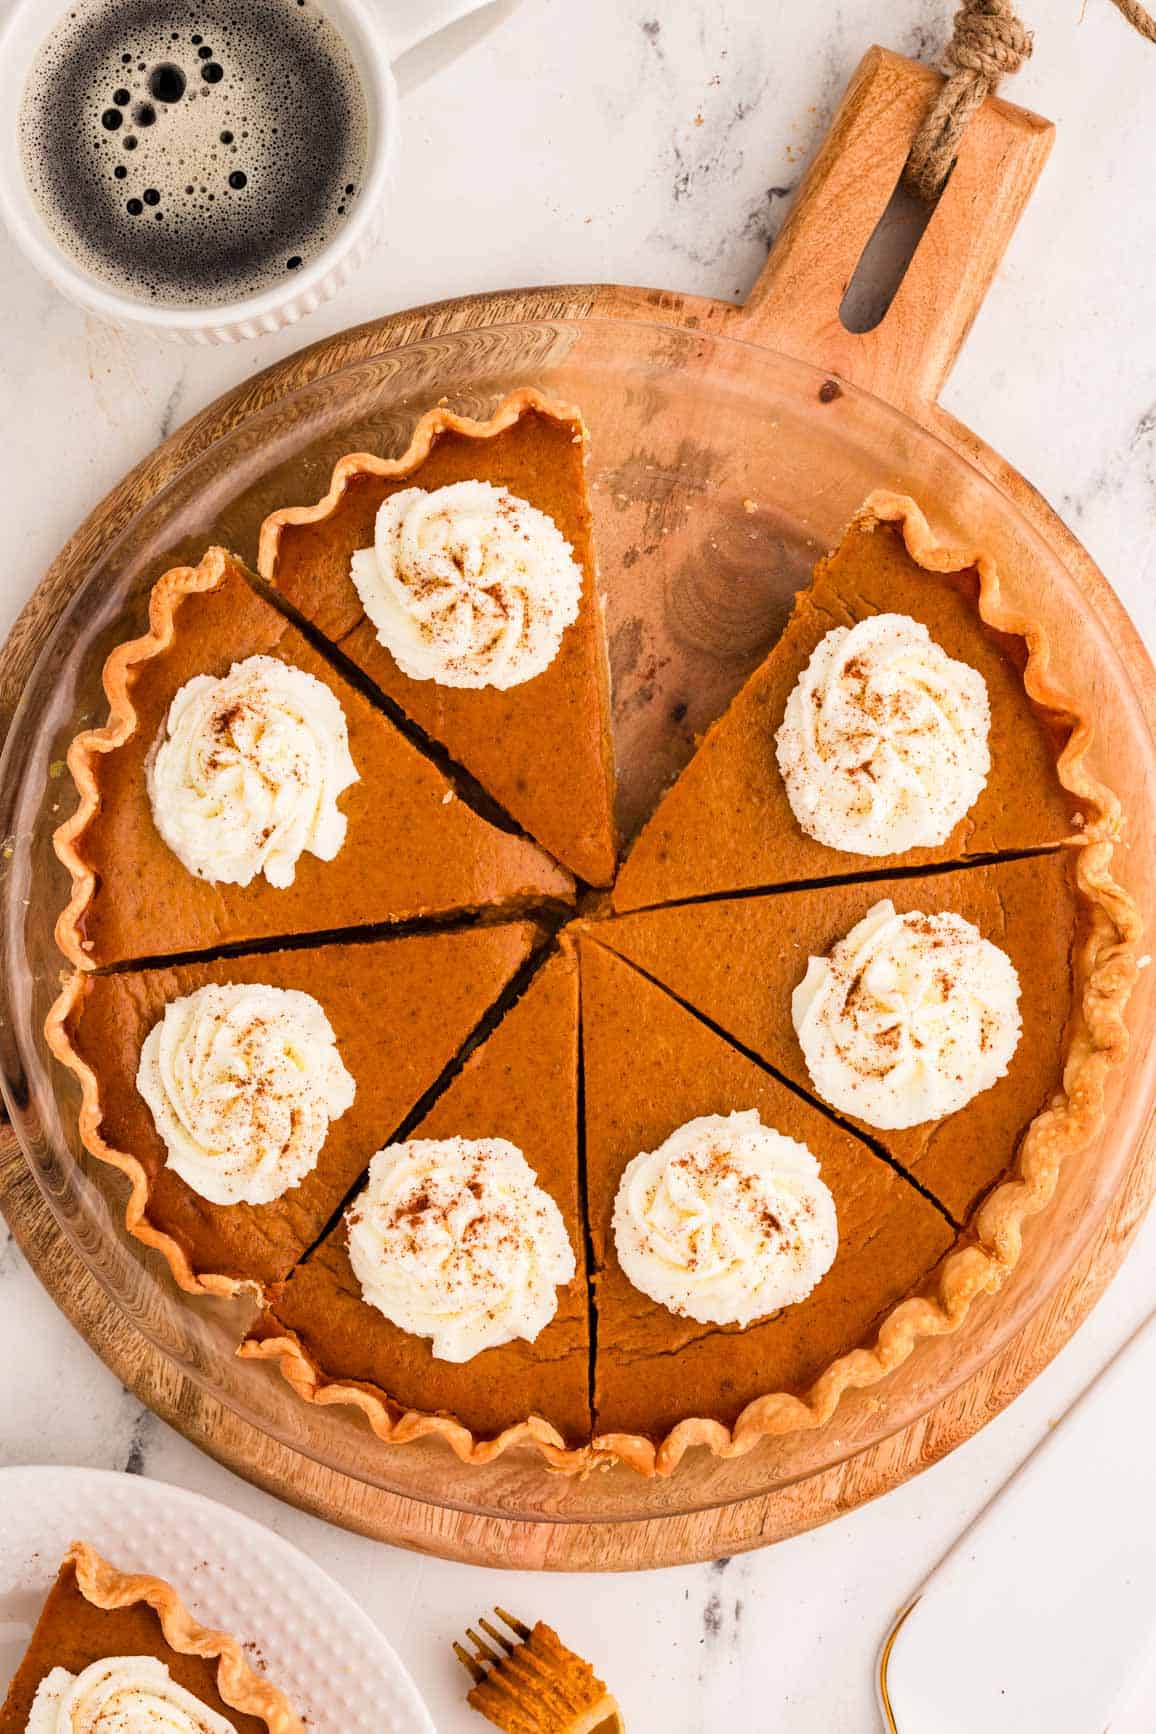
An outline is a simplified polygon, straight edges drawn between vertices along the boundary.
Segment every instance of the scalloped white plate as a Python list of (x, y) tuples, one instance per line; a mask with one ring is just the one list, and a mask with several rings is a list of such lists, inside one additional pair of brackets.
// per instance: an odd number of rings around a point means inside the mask
[(0, 1695), (19, 1662), (60, 1559), (73, 1539), (86, 1539), (120, 1568), (151, 1572), (173, 1583), (198, 1620), (233, 1633), (261, 1657), (260, 1664), (318, 1734), (435, 1734), (434, 1724), (410, 1677), (376, 1626), (339, 1585), (297, 1548), (229, 1508), (169, 1484), (116, 1472), (64, 1467), (17, 1467), (0, 1470)]

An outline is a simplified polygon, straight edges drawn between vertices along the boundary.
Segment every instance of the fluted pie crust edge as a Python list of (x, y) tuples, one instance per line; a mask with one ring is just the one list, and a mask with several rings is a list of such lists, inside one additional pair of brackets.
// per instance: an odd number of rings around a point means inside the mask
[(137, 1157), (110, 1145), (102, 1135), (103, 1106), (98, 1078), (72, 1045), (67, 1023), (85, 988), (85, 977), (94, 967), (85, 947), (82, 922), (96, 892), (96, 873), (82, 860), (77, 845), (100, 805), (100, 791), (94, 767), (100, 756), (123, 746), (135, 734), (138, 718), (130, 693), (130, 675), (137, 666), (168, 650), (175, 639), (177, 607), (186, 595), (213, 591), (224, 579), (231, 556), (221, 547), (210, 548), (196, 567), (174, 567), (156, 581), (149, 598), (149, 631), (114, 648), (105, 661), (102, 680), (110, 711), (106, 723), (76, 735), (65, 757), (80, 796), (76, 810), (54, 832), (54, 850), (72, 878), (72, 894), (55, 927), (56, 942), (77, 969), (52, 1005), (45, 1020), (45, 1040), (56, 1059), (77, 1077), (82, 1095), (77, 1121), (82, 1144), (94, 1157), (120, 1170), (131, 1183), (123, 1219), (128, 1234), (162, 1254), (177, 1284), (188, 1293), (229, 1297), (254, 1289), (257, 1285), (216, 1273), (197, 1273), (180, 1243), (150, 1222), (147, 1213), (150, 1189), (149, 1175)]
[(480, 1438), (452, 1414), (430, 1413), (405, 1408), (371, 1383), (329, 1378), (308, 1353), (295, 1331), (284, 1329), (278, 1334), (246, 1337), (236, 1352), (241, 1359), (276, 1362), (282, 1376), (302, 1400), (318, 1406), (343, 1405), (358, 1408), (379, 1440), (390, 1446), (402, 1446), (430, 1436), (442, 1439), (461, 1462), (471, 1465), (491, 1464), (513, 1446), (529, 1446), (536, 1450), (552, 1470), (565, 1474), (582, 1474), (596, 1465), (599, 1456), (591, 1445), (569, 1448), (555, 1426), (535, 1414), (489, 1438)]
[(185, 595), (213, 591), (223, 582), (231, 556), (221, 547), (210, 547), (197, 566), (173, 567), (159, 578), (150, 591), (147, 633), (114, 647), (105, 661), (101, 679), (110, 710), (105, 723), (77, 734), (70, 744), (65, 758), (80, 798), (76, 809), (53, 833), (53, 850), (72, 878), (71, 898), (56, 922), (55, 936), (58, 947), (78, 970), (94, 969), (83, 932), (84, 918), (96, 892), (96, 873), (82, 860), (77, 845), (100, 807), (100, 793), (94, 766), (101, 756), (121, 748), (136, 732), (138, 717), (129, 689), (133, 669), (170, 649), (176, 636), (176, 612)]
[(534, 387), (522, 387), (504, 396), (491, 417), (481, 422), (438, 405), (421, 416), (406, 449), (398, 458), (384, 458), (367, 451), (345, 455), (334, 466), (327, 492), (312, 505), (287, 507), (276, 510), (263, 521), (259, 534), (257, 572), (268, 581), (274, 578), (282, 529), (290, 527), (322, 523), (338, 509), (350, 481), (360, 475), (400, 480), (424, 465), (440, 435), (449, 432), (479, 440), (490, 439), (516, 424), (527, 411), (535, 411), (555, 421), (572, 424), (577, 440), (587, 439), (586, 424), (577, 407), (554, 399)]
[[(1050, 674), (1051, 647), (1043, 624), (1005, 604), (995, 563), (982, 552), (940, 544), (913, 499), (881, 490), (870, 495), (848, 529), (896, 525), (914, 562), (929, 572), (947, 574), (975, 569), (979, 577), (978, 614), (988, 628), (1020, 638), (1028, 649), (1023, 681), (1030, 698), (1071, 729), (1056, 764), (1060, 783), (1084, 808), (1083, 822), (1070, 841), (1084, 927), (1073, 957), (1074, 999), (1059, 1090), (1026, 1130), (1010, 1173), (984, 1200), (922, 1292), (904, 1298), (883, 1317), (872, 1343), (837, 1358), (802, 1395), (774, 1391), (752, 1401), (730, 1427), (710, 1417), (686, 1417), (659, 1442), (638, 1434), (606, 1433), (572, 1449), (546, 1419), (532, 1415), (491, 1438), (478, 1438), (456, 1416), (405, 1409), (374, 1385), (328, 1377), (292, 1331), (249, 1336), (237, 1352), (244, 1358), (274, 1362), (299, 1398), (318, 1406), (347, 1405), (360, 1410), (379, 1439), (395, 1446), (438, 1435), (464, 1464), (489, 1464), (513, 1446), (530, 1445), (557, 1472), (576, 1475), (620, 1460), (645, 1476), (672, 1474), (689, 1448), (703, 1445), (719, 1458), (742, 1457), (766, 1437), (819, 1428), (830, 1421), (844, 1392), (876, 1384), (903, 1363), (921, 1340), (957, 1331), (977, 1297), (997, 1291), (1019, 1260), (1024, 1222), (1051, 1200), (1063, 1162), (1087, 1146), (1102, 1125), (1108, 1076), (1128, 1050), (1124, 1013), (1136, 980), (1142, 923), (1136, 903), (1112, 876), (1112, 855), (1125, 823), (1119, 799), (1093, 776), (1086, 762), (1094, 725)], [(147, 1222), (148, 1179), (137, 1159), (109, 1148), (98, 1133), (101, 1114), (98, 1081), (73, 1050), (64, 1026), (84, 979), (78, 973), (51, 1009), (46, 1027), (49, 1046), (82, 1081), (81, 1136), (87, 1149), (125, 1172), (133, 1185), (125, 1220), (130, 1234), (163, 1252), (179, 1285), (193, 1293), (229, 1294), (255, 1285), (194, 1273), (180, 1246)], [(82, 791), (82, 809), (56, 833), (62, 861), (85, 821), (85, 803), (96, 794), (90, 770), (86, 786), (76, 772), (89, 770), (89, 753), (108, 750), (127, 737), (133, 719), (126, 689), (128, 667), (171, 641), (174, 598), (188, 588), (210, 588), (224, 554), (213, 549), (196, 569), (178, 569), (159, 583), (150, 606), (150, 634), (112, 652), (104, 676), (113, 712), (106, 727), (77, 737), (68, 759)], [(282, 524), (317, 521), (333, 510), (350, 476), (364, 471), (397, 476), (418, 465), (444, 428), (479, 434), (498, 432), (531, 406), (561, 409), (529, 387), (506, 398), (492, 421), (482, 425), (437, 408), (422, 418), (406, 455), (394, 461), (356, 454), (337, 464), (329, 494), (314, 507), (295, 507), (273, 514), (262, 529), (260, 570), (269, 570)], [(62, 930), (73, 930), (92, 890), (80, 868)]]
[(144, 1602), (158, 1617), (166, 1644), (177, 1653), (217, 1661), (217, 1689), (223, 1701), (234, 1710), (264, 1722), (270, 1734), (304, 1734), (304, 1725), (282, 1692), (250, 1666), (236, 1637), (200, 1624), (189, 1613), (175, 1589), (165, 1580), (146, 1574), (124, 1572), (111, 1565), (89, 1543), (78, 1541), (71, 1544), (62, 1564), (73, 1564), (78, 1588), (87, 1601), (103, 1611), (117, 1611)]

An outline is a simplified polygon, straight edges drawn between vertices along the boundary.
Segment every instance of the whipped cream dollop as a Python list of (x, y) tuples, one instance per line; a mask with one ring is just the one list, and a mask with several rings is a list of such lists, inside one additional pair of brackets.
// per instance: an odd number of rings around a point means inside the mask
[(172, 1679), (164, 1662), (149, 1655), (99, 1659), (76, 1676), (63, 1667), (53, 1668), (40, 1683), (30, 1709), (25, 1734), (236, 1734), (233, 1725)]
[(299, 857), (307, 851), (327, 862), (335, 858), (344, 841), (347, 821), (336, 805), (342, 792), (359, 779), (350, 753), (345, 715), (336, 694), (310, 673), (262, 654), (234, 664), (225, 677), (196, 676), (181, 687), (171, 704), (148, 767), (148, 791), (157, 830), (192, 874), (211, 882), (247, 885), (261, 872), (274, 888), (292, 885)]
[(487, 1349), (521, 1338), (533, 1342), (557, 1311), (557, 1287), (572, 1280), (577, 1264), (560, 1209), (538, 1183), (522, 1152), (507, 1140), (451, 1138), (398, 1143), (377, 1153), (370, 1164), (368, 1185), (348, 1214), (350, 1259), (365, 1298), (403, 1331), (431, 1339), (432, 1353), (439, 1359), (460, 1363)]
[(259, 984), (210, 984), (171, 1002), (144, 1040), (136, 1082), (168, 1151), (167, 1164), (200, 1196), (215, 1204), (265, 1204), (299, 1183), (315, 1166), (332, 1122), (354, 1102), (355, 1084), (340, 1058), (333, 1030), (322, 1008), (310, 994)]
[(792, 810), (804, 832), (832, 849), (876, 856), (942, 844), (984, 789), (989, 771), (990, 706), (985, 681), (977, 670), (948, 656), (923, 625), (901, 614), (881, 614), (829, 632), (816, 648), (790, 695), (776, 741), (778, 762)]
[(618, 1261), (631, 1284), (660, 1304), (700, 1323), (745, 1325), (806, 1298), (833, 1264), (839, 1241), (835, 1205), (815, 1157), (805, 1145), (761, 1123), (757, 1109), (696, 1118), (672, 1133), (656, 1151), (635, 1155), (622, 1174), (614, 1209), (613, 1224)]
[(414, 487), (390, 495), (377, 512), (374, 547), (353, 553), (352, 580), (381, 641), (408, 677), (463, 688), (511, 688), (540, 675), (556, 657), (566, 627), (578, 617), (583, 575), (571, 547), (550, 517), (510, 491), (482, 481), (463, 481), (429, 491)]
[(880, 1129), (906, 1128), (952, 1114), (1005, 1075), (1020, 1039), (1019, 978), (1010, 958), (958, 913), (897, 913), (890, 900), (880, 900), (825, 957), (814, 957), (792, 998), (792, 1016), (812, 1082), (825, 1102)]

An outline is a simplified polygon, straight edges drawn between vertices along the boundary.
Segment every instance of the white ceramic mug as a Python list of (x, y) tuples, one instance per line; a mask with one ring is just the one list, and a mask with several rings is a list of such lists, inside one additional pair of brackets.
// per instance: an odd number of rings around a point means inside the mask
[(28, 186), (22, 165), (18, 128), (24, 89), (36, 55), (65, 6), (46, 7), (43, 0), (16, 0), (0, 32), (0, 216), (25, 254), (55, 286), (76, 303), (112, 322), (198, 344), (229, 343), (279, 330), (315, 310), (345, 284), (383, 234), (389, 183), (396, 163), (399, 139), (399, 103), (391, 62), (416, 44), (483, 5), (490, 0), (324, 0), (325, 9), (348, 45), (364, 87), (369, 123), (368, 151), (361, 195), (351, 213), (323, 250), (282, 285), (218, 307), (156, 307), (100, 282), (72, 262), (57, 243)]

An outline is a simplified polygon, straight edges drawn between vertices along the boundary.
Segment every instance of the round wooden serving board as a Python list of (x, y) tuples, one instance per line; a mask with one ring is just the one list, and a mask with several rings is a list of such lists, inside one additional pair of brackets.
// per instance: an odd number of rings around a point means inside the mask
[[(744, 308), (671, 293), (610, 286), (580, 286), (471, 297), (390, 316), (322, 341), (281, 362), (207, 408), (136, 468), (96, 509), (62, 550), (0, 653), (0, 730), (6, 726), (40, 647), (96, 555), (160, 489), (216, 440), (286, 393), (380, 352), (450, 331), (532, 320), (612, 316), (726, 333), (818, 365), (890, 402), (972, 462), (1004, 493), (1057, 554), (1108, 631), (1151, 725), (1156, 726), (1156, 676), (1135, 630), (1101, 573), (1045, 503), (1009, 465), (935, 402), (1051, 146), (1050, 123), (1007, 104), (989, 101), (968, 130), (956, 167), (888, 312), (874, 331), (854, 336), (839, 321), (843, 291), (892, 193), (938, 74), (875, 48), (858, 70), (749, 303)], [(1012, 1400), (1055, 1355), (1110, 1282), (1148, 1206), (1156, 1183), (1156, 1153), (1150, 1120), (1134, 1149), (1125, 1181), (1067, 1278), (1008, 1347), (920, 1420), (838, 1467), (763, 1496), (707, 1511), (622, 1522), (525, 1521), (469, 1514), (385, 1492), (321, 1467), (239, 1419), (154, 1349), (110, 1300), (63, 1238), (9, 1127), (0, 1126), (0, 1206), (22, 1250), (55, 1301), (122, 1382), (154, 1411), (215, 1458), (267, 1490), (336, 1523), (403, 1546), (484, 1565), (519, 1568), (612, 1570), (691, 1562), (758, 1547), (824, 1522), (896, 1486), (964, 1441)]]

